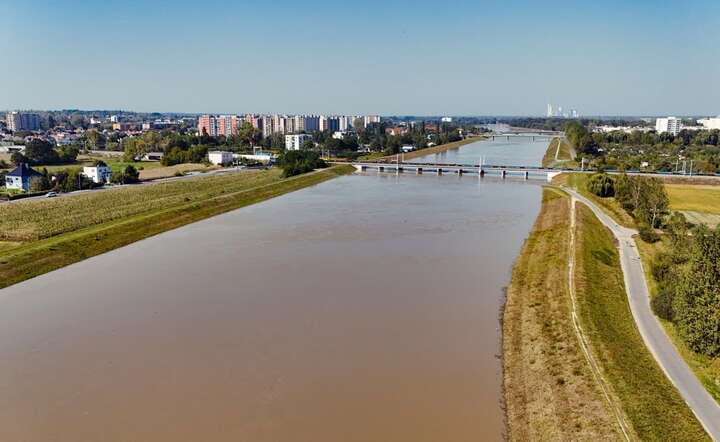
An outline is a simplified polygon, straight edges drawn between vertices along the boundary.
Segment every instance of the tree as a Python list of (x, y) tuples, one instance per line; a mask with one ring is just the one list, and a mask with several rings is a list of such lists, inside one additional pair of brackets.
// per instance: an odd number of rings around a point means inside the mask
[(661, 216), (667, 213), (669, 203), (669, 199), (662, 182), (656, 178), (652, 177), (643, 177), (642, 196), (636, 209), (639, 218), (643, 220), (652, 228), (657, 227)]
[(315, 148), (315, 144), (313, 140), (311, 139), (310, 139), (303, 141), (303, 142), (300, 147), (301, 150), (311, 150)]
[(135, 183), (139, 181), (139, 173), (136, 168), (132, 165), (128, 165), (121, 171), (112, 175), (112, 182), (120, 184), (128, 184)]
[(255, 128), (252, 124), (248, 122), (244, 122), (241, 127), (239, 132), (239, 136), (244, 143), (251, 148), (258, 144), (262, 141), (262, 133), (259, 129)]
[(720, 229), (710, 230), (702, 226), (693, 233), (694, 241), (690, 266), (679, 287), (673, 303), (673, 310), (681, 336), (694, 351), (710, 357), (720, 356)]
[(282, 154), (278, 161), (278, 165), (283, 169), (283, 177), (288, 177), (309, 172), (317, 168), (327, 167), (327, 165), (320, 157), (319, 153), (315, 151), (301, 150), (295, 151), (287, 151)]
[(30, 184), (31, 191), (35, 192), (39, 192), (48, 190), (52, 188), (53, 184), (51, 178), (47, 169), (44, 167), (41, 173), (41, 176), (31, 180), (31, 186)]
[(27, 159), (27, 162), (32, 165), (43, 164), (54, 164), (60, 162), (60, 158), (52, 143), (42, 139), (33, 139), (28, 141), (25, 147), (24, 155)]
[(604, 173), (596, 173), (591, 176), (587, 181), (586, 185), (588, 190), (594, 194), (603, 197), (610, 197), (614, 196), (614, 180), (608, 175)]

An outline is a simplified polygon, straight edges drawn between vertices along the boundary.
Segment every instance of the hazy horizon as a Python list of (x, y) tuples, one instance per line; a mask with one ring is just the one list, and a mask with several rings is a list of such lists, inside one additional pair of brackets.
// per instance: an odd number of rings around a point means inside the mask
[(566, 1), (538, 4), (526, 1), (492, 2), (367, 1), (361, 5), (322, 1), (224, 4), (220, 2), (112, 1), (107, 2), (30, 0), (7, 7), (0, 19), (0, 36), (6, 44), (7, 69), (0, 71), (0, 109), (127, 109), (132, 112), (339, 114), (535, 116), (544, 115), (546, 103), (577, 109), (582, 116), (714, 116), (720, 114), (720, 89), (711, 82), (720, 75), (720, 64), (711, 62), (720, 41), (720, 4), (704, 0), (682, 4), (656, 4), (648, 0), (582, 4)]

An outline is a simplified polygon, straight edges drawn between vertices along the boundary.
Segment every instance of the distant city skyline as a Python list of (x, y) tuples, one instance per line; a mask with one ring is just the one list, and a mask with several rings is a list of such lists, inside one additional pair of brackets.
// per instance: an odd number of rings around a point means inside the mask
[(207, 2), (113, 1), (104, 2), (28, 0), (5, 8), (0, 18), (0, 36), (13, 69), (0, 70), (0, 109), (123, 109), (142, 112), (309, 114), (451, 115), (544, 115), (545, 103), (569, 103), (583, 115), (720, 115), (720, 90), (712, 81), (720, 76), (720, 64), (711, 61), (720, 43), (720, 4), (697, 0), (682, 4), (660, 4), (648, 0), (581, 3), (565, 1), (539, 3), (527, 1), (493, 2), (367, 1), (361, 5), (313, 0), (301, 3), (280, 0), (271, 4)]

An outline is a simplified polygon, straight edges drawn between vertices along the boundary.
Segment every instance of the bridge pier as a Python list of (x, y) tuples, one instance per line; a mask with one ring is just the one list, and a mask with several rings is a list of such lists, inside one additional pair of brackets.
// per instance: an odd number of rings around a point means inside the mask
[(441, 168), (437, 168), (436, 173), (439, 177), (440, 176), (444, 173), (443, 172)]
[(480, 177), (484, 177), (485, 176), (485, 172), (484, 169), (480, 168), (479, 171), (479, 175)]
[(379, 172), (384, 172), (385, 169), (384, 166), (379, 166), (378, 169)]
[(363, 165), (360, 166), (360, 171), (363, 172), (367, 170), (367, 166)]
[(458, 169), (457, 172), (459, 176), (462, 176), (464, 172), (463, 169)]
[(504, 169), (502, 170), (501, 171), (501, 176), (504, 180), (506, 177), (507, 171)]
[(421, 174), (423, 173), (423, 169), (421, 167), (417, 167), (416, 170), (416, 174)]
[(529, 173), (530, 172), (526, 171), (525, 170), (524, 175), (525, 180), (529, 179)]
[(396, 170), (397, 173), (403, 173), (403, 171), (404, 171), (402, 167), (397, 167)]

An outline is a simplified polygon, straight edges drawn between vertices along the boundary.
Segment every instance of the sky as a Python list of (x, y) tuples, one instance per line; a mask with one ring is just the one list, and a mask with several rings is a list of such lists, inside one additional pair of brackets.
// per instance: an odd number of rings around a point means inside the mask
[(720, 2), (716, 0), (538, 1), (503, 0), (325, 1), (113, 0), (0, 0), (0, 41), (4, 43), (0, 73), (0, 109), (118, 109), (140, 111), (205, 113), (326, 113), (401, 115), (543, 115), (547, 103), (577, 109), (582, 115), (720, 115)]

